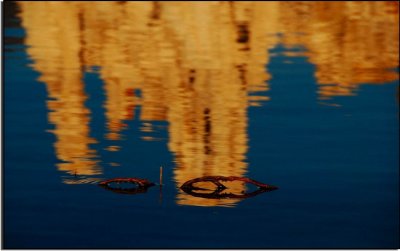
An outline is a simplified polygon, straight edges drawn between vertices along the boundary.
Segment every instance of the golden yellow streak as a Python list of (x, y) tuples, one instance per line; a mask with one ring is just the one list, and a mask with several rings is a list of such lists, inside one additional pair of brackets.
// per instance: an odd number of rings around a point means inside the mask
[[(55, 148), (57, 157), (64, 162), (57, 165), (59, 170), (74, 175), (91, 175), (100, 174), (101, 170), (93, 159), (96, 155), (95, 151), (90, 148), (90, 144), (97, 142), (89, 136), (90, 130), (89, 126), (90, 116), (90, 111), (85, 107), (84, 103), (87, 98), (82, 81), (82, 60), (81, 56), (82, 46), (80, 39), (81, 28), (79, 22), (80, 8), (75, 4), (48, 2), (20, 2), (22, 25), (27, 31), (26, 44), (30, 47), (26, 50), (34, 62), (32, 67), (41, 74), (39, 81), (45, 83), (49, 96), (52, 100), (47, 101), (47, 106), (49, 110), (48, 116), (49, 120), (55, 127), (52, 131), (56, 137)], [(44, 13), (46, 18), (42, 17)]]

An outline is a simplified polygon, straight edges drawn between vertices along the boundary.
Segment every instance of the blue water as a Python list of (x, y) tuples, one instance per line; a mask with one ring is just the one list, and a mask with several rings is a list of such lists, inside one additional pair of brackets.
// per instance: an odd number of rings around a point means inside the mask
[[(3, 96), (4, 102), (3, 162), (4, 202), (3, 221), (3, 248), (397, 248), (399, 241), (399, 169), (399, 136), (398, 81), (376, 85), (367, 83), (360, 85), (354, 96), (333, 97), (330, 101), (318, 100), (318, 86), (314, 75), (315, 67), (306, 56), (284, 56), (290, 49), (280, 44), (269, 50), (272, 55), (266, 69), (272, 76), (268, 93), (270, 100), (257, 107), (248, 107), (248, 126), (247, 177), (278, 186), (278, 190), (240, 201), (233, 207), (202, 207), (177, 204), (176, 197), (179, 191), (174, 182), (174, 157), (167, 147), (168, 123), (161, 121), (152, 123), (159, 128), (154, 134), (160, 141), (146, 141), (139, 139), (147, 134), (139, 129), (141, 123), (138, 118), (141, 107), (136, 107), (136, 118), (126, 122), (127, 126), (120, 134), (125, 139), (117, 142), (121, 150), (116, 152), (104, 150), (112, 143), (103, 137), (106, 133), (104, 109), (105, 96), (102, 82), (97, 71), (85, 72), (83, 78), (87, 99), (84, 104), (90, 111), (90, 136), (98, 141), (90, 146), (95, 151), (103, 172), (100, 178), (123, 177), (142, 177), (158, 182), (158, 166), (164, 165), (164, 183), (161, 203), (159, 187), (152, 187), (145, 194), (123, 195), (107, 191), (94, 184), (69, 185), (62, 182), (66, 174), (56, 168), (58, 161), (53, 145), (56, 141), (55, 135), (47, 132), (55, 127), (48, 121), (47, 92), (45, 85), (37, 80), (40, 74), (31, 67), (33, 60), (28, 56), (25, 44), (5, 43)], [(5, 26), (5, 37), (23, 38), (25, 34), (23, 27), (10, 27)], [(110, 162), (118, 162), (120, 167), (111, 167)]]

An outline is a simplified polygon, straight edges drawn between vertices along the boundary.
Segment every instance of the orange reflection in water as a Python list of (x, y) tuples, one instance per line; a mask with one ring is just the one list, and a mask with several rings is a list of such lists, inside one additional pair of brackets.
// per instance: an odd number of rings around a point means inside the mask
[[(104, 104), (107, 132), (105, 138), (115, 141), (116, 145), (108, 146), (106, 150), (119, 151), (118, 141), (122, 140), (120, 131), (127, 129), (125, 122), (139, 116), (134, 113), (135, 106), (141, 106), (142, 132), (147, 133), (141, 140), (160, 140), (150, 134), (157, 129), (152, 125), (151, 121), (168, 121), (168, 147), (175, 157), (174, 178), (178, 187), (188, 180), (208, 175), (245, 176), (247, 167), (245, 159), (248, 148), (247, 123), (247, 107), (258, 106), (269, 99), (264, 95), (255, 96), (256, 92), (269, 90), (267, 82), (271, 77), (265, 67), (270, 60), (269, 50), (281, 42), (286, 46), (303, 45), (309, 50), (305, 53), (311, 62), (316, 65), (316, 77), (319, 87), (319, 98), (324, 99), (340, 95), (353, 95), (358, 85), (365, 83), (382, 83), (398, 79), (398, 74), (390, 69), (398, 66), (398, 3), (390, 2), (224, 2), (20, 2), (22, 23), (27, 32), (28, 53), (34, 61), (33, 66), (41, 75), (40, 80), (46, 84), (49, 97), (53, 99), (48, 102), (50, 122), (56, 126), (53, 132), (57, 138), (55, 145), (57, 157), (66, 162), (58, 165), (58, 169), (71, 174), (92, 175), (102, 173), (94, 158), (96, 154), (89, 146), (97, 141), (89, 137), (90, 111), (83, 105), (87, 97), (83, 90), (82, 72), (99, 65), (99, 76), (103, 80), (106, 99)], [(180, 192), (176, 202), (183, 205), (214, 206), (229, 206), (239, 202), (233, 199), (215, 200), (194, 197)], [(234, 183), (231, 188), (237, 192), (246, 189), (242, 183)], [(284, 33), (283, 40), (270, 34)]]
[(335, 96), (353, 96), (360, 84), (380, 84), (392, 81), (398, 80), (398, 74), (394, 69), (399, 66), (399, 2), (372, 1), (368, 2), (343, 1), (341, 2), (301, 2), (297, 4), (282, 2), (282, 7), (287, 13), (282, 16), (284, 27), (284, 32), (301, 32), (305, 34), (285, 41), (288, 46), (298, 44), (305, 46), (310, 51), (306, 52), (310, 62), (316, 65), (315, 76), (319, 85), (318, 95), (320, 99), (328, 99)]
[[(101, 169), (93, 158), (97, 155), (89, 146), (97, 141), (89, 136), (90, 111), (85, 107), (84, 103), (87, 98), (83, 89), (81, 51), (79, 16), (78, 7), (72, 4), (63, 6), (61, 11), (59, 3), (45, 2), (34, 3), (20, 2), (22, 24), (28, 32), (25, 42), (28, 47), (27, 52), (34, 62), (32, 67), (42, 74), (38, 80), (46, 84), (49, 99), (47, 105), (49, 111), (48, 118), (55, 128), (51, 132), (57, 137), (54, 145), (57, 157), (64, 162), (57, 164), (58, 169), (72, 175), (90, 175), (101, 174)], [(45, 12), (46, 18), (42, 18)]]

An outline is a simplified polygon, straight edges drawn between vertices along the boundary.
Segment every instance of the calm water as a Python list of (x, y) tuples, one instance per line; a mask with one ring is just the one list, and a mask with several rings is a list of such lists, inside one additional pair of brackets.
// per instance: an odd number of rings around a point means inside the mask
[[(4, 58), (4, 248), (397, 248), (399, 244), (398, 164), (399, 132), (398, 88), (399, 4), (394, 2), (274, 3), (232, 2), (217, 3), (118, 2), (84, 3), (19, 2), (5, 3)], [(179, 189), (184, 182), (207, 175), (248, 177), (280, 188), (248, 199), (211, 199), (195, 197)], [(97, 186), (98, 181), (118, 177), (138, 177), (158, 182), (160, 165), (164, 168), (164, 188), (152, 187), (145, 193), (131, 195), (114, 193)], [(231, 193), (247, 192), (245, 183), (234, 182), (228, 187)]]

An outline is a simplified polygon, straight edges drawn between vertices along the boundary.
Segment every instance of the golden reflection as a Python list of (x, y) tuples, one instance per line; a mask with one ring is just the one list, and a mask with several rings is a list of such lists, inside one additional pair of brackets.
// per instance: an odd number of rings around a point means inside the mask
[[(49, 121), (55, 125), (53, 132), (57, 138), (55, 145), (57, 157), (67, 163), (59, 164), (58, 168), (71, 174), (90, 175), (102, 173), (93, 159), (96, 155), (89, 145), (97, 142), (89, 136), (90, 111), (84, 105), (87, 98), (82, 80), (83, 71), (98, 67), (106, 98), (104, 104), (107, 130), (106, 139), (117, 141), (122, 140), (121, 131), (127, 128), (126, 121), (138, 118), (142, 123), (140, 130), (147, 134), (140, 139), (148, 141), (160, 140), (151, 134), (157, 130), (151, 121), (168, 121), (168, 147), (175, 157), (174, 178), (178, 187), (188, 180), (206, 175), (245, 176), (247, 167), (245, 159), (248, 148), (247, 123), (247, 110), (249, 106), (259, 106), (270, 98), (256, 93), (269, 90), (267, 82), (272, 76), (265, 70), (271, 56), (268, 51), (281, 42), (288, 47), (299, 45), (306, 47), (309, 61), (317, 66), (315, 74), (319, 87), (318, 93), (321, 99), (342, 95), (353, 95), (358, 85), (365, 83), (382, 83), (398, 79), (398, 73), (390, 69), (398, 66), (398, 43), (399, 27), (397, 2), (216, 2), (127, 2), (20, 2), (22, 23), (27, 32), (28, 53), (34, 61), (33, 66), (41, 75), (40, 80), (46, 84), (49, 97)], [(234, 205), (238, 199), (212, 200), (194, 197), (180, 192), (176, 202), (181, 205), (220, 206)], [(241, 191), (245, 189), (243, 183), (234, 183), (230, 189)], [(109, 151), (119, 151), (120, 147), (113, 145), (105, 149)], [(289, 52), (286, 56), (298, 56), (298, 53)], [(136, 106), (140, 106), (140, 114), (135, 114)]]
[(341, 2), (303, 2), (296, 4), (281, 2), (281, 8), (286, 11), (286, 15), (282, 15), (283, 30), (285, 34), (296, 32), (303, 32), (303, 36), (291, 36), (297, 39), (284, 39), (285, 45), (304, 45), (308, 50), (307, 54), (310, 62), (316, 65), (315, 76), (319, 85), (318, 95), (321, 100), (336, 96), (353, 96), (360, 84), (379, 84), (397, 80), (399, 76), (395, 69), (399, 64), (399, 2), (376, 1), (366, 2), (343, 1)]
[[(20, 2), (22, 23), (28, 33), (25, 43), (29, 46), (27, 52), (33, 60), (32, 68), (41, 73), (39, 81), (45, 82), (49, 98), (47, 105), (49, 111), (48, 118), (55, 128), (51, 132), (57, 137), (54, 145), (57, 157), (63, 162), (57, 165), (59, 170), (72, 175), (94, 175), (102, 172), (94, 159), (96, 153), (89, 146), (97, 141), (89, 136), (90, 130), (89, 126), (90, 112), (83, 104), (87, 98), (84, 92), (84, 86), (82, 82), (81, 42), (80, 38), (79, 7), (75, 4), (70, 4), (50, 2)], [(44, 13), (47, 18), (42, 18)]]

